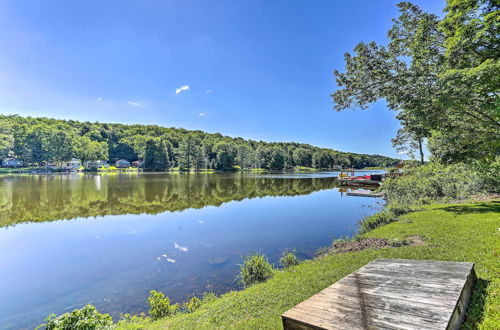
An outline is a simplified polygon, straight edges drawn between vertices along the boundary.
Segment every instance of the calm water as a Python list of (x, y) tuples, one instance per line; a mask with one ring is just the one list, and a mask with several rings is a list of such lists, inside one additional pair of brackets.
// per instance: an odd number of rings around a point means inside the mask
[(50, 313), (59, 314), (92, 303), (101, 311), (110, 313), (116, 318), (122, 313), (138, 313), (147, 311), (147, 299), (150, 289), (160, 290), (177, 303), (209, 290), (221, 293), (240, 288), (234, 281), (242, 255), (257, 251), (265, 253), (273, 264), (277, 262), (283, 250), (295, 248), (303, 258), (313, 257), (318, 248), (331, 244), (332, 238), (355, 234), (357, 220), (374, 213), (381, 203), (380, 199), (346, 196), (339, 191), (334, 178), (337, 173), (316, 173), (312, 174), (220, 174), (194, 175), (180, 174), (104, 175), (80, 174), (0, 177), (0, 329), (31, 327), (40, 323)]

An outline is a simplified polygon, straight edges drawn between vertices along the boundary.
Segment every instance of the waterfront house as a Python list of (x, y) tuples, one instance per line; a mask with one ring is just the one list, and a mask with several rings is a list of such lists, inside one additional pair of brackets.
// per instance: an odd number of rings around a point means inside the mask
[(87, 161), (85, 164), (85, 168), (98, 168), (105, 167), (105, 168), (109, 167), (109, 164), (105, 161), (99, 160), (95, 160), (97, 161)]
[(142, 161), (136, 160), (138, 161), (134, 161), (130, 164), (132, 164), (132, 167), (139, 168), (142, 166)]
[(73, 158), (71, 160), (65, 163), (64, 168), (72, 170), (79, 170), (82, 165), (81, 161), (79, 159)]
[(22, 167), (23, 165), (23, 161), (19, 159), (13, 158), (7, 158), (3, 160), (2, 165), (4, 167), (9, 167), (13, 168)]
[(126, 168), (130, 167), (131, 163), (129, 161), (122, 159), (116, 161), (115, 166), (118, 168)]

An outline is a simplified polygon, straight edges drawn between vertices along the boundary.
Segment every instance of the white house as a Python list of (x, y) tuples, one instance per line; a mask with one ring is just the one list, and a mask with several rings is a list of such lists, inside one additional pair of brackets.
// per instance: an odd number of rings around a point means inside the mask
[(75, 158), (72, 158), (71, 160), (65, 163), (65, 168), (74, 170), (78, 170), (82, 165), (81, 161)]
[(23, 161), (19, 159), (11, 158), (7, 158), (3, 160), (2, 165), (4, 167), (11, 167), (13, 168), (18, 167), (22, 167), (23, 165)]
[(130, 167), (131, 163), (129, 161), (122, 159), (121, 160), (117, 160), (115, 164), (116, 167), (119, 168), (126, 168)]
[(88, 161), (85, 163), (85, 167), (88, 168), (94, 168), (109, 167), (109, 166), (106, 161), (98, 160), (94, 161)]

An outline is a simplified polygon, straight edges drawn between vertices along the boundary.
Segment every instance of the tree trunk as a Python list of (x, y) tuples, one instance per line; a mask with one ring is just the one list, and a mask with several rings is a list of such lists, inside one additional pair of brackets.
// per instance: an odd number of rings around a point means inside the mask
[(424, 159), (423, 146), (422, 139), (420, 138), (418, 139), (419, 149), (420, 157), (420, 161), (423, 166), (424, 163)]

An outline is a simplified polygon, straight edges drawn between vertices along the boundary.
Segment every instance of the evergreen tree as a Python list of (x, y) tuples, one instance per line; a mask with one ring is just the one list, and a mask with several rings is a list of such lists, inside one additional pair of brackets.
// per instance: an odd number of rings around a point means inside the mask
[(155, 171), (156, 167), (156, 162), (157, 146), (154, 140), (152, 139), (151, 139), (146, 142), (146, 147), (144, 159), (143, 167), (145, 171)]

